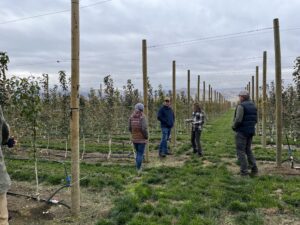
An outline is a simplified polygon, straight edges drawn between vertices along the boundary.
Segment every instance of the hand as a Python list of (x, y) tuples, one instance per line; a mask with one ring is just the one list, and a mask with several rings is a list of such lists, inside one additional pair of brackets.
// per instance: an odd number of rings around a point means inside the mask
[(236, 131), (236, 129), (233, 125), (232, 127), (232, 130), (235, 131)]

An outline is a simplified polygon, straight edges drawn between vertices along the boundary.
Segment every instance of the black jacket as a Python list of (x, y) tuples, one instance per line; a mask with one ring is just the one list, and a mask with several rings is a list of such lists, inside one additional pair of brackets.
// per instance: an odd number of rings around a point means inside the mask
[(172, 128), (174, 124), (175, 118), (174, 113), (171, 107), (165, 106), (164, 104), (159, 110), (157, 115), (157, 119), (161, 122), (161, 127), (164, 128)]

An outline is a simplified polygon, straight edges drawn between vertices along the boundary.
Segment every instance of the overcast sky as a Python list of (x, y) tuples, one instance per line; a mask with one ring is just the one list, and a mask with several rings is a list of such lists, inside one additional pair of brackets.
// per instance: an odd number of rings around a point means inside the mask
[[(141, 53), (142, 39), (147, 39), (148, 46), (187, 41), (209, 37), (272, 27), (274, 18), (279, 18), (281, 33), (282, 75), (286, 83), (292, 83), (293, 60), (300, 55), (300, 0), (292, 0), (195, 0), (113, 0), (100, 4), (80, 9), (81, 47), (81, 90), (86, 91), (92, 88), (98, 88), (105, 75), (111, 74), (117, 87), (122, 88), (127, 79), (132, 79), (136, 87), (142, 88), (142, 62)], [(148, 49), (148, 74), (152, 85), (156, 88), (161, 83), (166, 90), (171, 89), (172, 60), (176, 60), (177, 66), (177, 89), (186, 88), (187, 69), (191, 70), (192, 86), (196, 87), (197, 75), (201, 75), (201, 80), (211, 84), (216, 89), (244, 87), (255, 73), (255, 66), (259, 65), (261, 74), (263, 50), (268, 51), (268, 80), (274, 80), (274, 45), (272, 28), (258, 32), (254, 32), (236, 37), (211, 39)], [(70, 54), (71, 50), (70, 35), (70, 12), (66, 12), (14, 22), (12, 20), (48, 13), (70, 9), (72, 1), (62, 0), (0, 0), (0, 51), (6, 51), (10, 58), (9, 75), (40, 75), (47, 72), (51, 78), (51, 84), (58, 83), (58, 70), (65, 70), (70, 76)], [(97, 0), (81, 0), (80, 5), (85, 6), (101, 2)]]

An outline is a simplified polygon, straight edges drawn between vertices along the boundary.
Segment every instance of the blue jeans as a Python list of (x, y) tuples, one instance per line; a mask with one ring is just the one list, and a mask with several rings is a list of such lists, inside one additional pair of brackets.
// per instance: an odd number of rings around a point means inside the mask
[(144, 155), (145, 145), (147, 144), (143, 143), (134, 143), (134, 145), (136, 152), (136, 168), (139, 170), (141, 167)]
[(162, 136), (161, 141), (159, 148), (159, 154), (166, 154), (168, 153), (168, 149), (167, 142), (170, 136), (171, 130), (171, 128), (167, 128), (163, 127), (161, 128), (162, 132)]

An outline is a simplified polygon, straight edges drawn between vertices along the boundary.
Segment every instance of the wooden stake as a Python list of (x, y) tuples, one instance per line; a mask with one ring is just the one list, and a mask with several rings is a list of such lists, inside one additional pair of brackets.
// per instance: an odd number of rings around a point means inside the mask
[(281, 57), (280, 40), (279, 21), (277, 18), (273, 20), (274, 38), (275, 58), (275, 67), (276, 95), (276, 144), (277, 152), (276, 157), (277, 167), (281, 167), (282, 155), (281, 157), (282, 151), (282, 89), (281, 68)]
[(211, 85), (209, 83), (208, 89), (209, 93), (208, 94), (208, 101), (210, 104), (211, 100)]
[(200, 102), (200, 75), (198, 75), (198, 81), (197, 85), (198, 83), (197, 88), (197, 101)]
[(266, 104), (267, 98), (266, 85), (267, 67), (267, 53), (265, 50), (263, 53), (263, 76), (262, 93), (262, 147), (265, 148), (266, 148)]
[[(144, 113), (146, 117), (146, 118), (149, 122), (148, 115), (148, 87), (147, 82), (148, 78), (147, 71), (147, 44), (146, 40), (142, 40), (142, 57), (143, 81), (143, 87), (144, 105)], [(147, 144), (146, 148), (145, 161), (148, 162), (149, 162), (149, 144)]]
[(205, 100), (206, 95), (205, 90), (206, 92), (205, 81), (203, 81), (203, 104), (205, 104), (206, 98)]
[(259, 109), (260, 111), (259, 106), (259, 68), (260, 67), (256, 66), (256, 91), (255, 90), (256, 94), (255, 93), (256, 98), (255, 100), (257, 111), (257, 124), (256, 128), (257, 126), (256, 133), (258, 136), (259, 132), (259, 120), (260, 122), (259, 115)]
[(187, 95), (188, 101), (188, 108), (190, 108), (190, 70), (188, 70), (187, 73), (187, 90), (188, 94), (187, 92), (188, 97)]
[(257, 110), (259, 106), (259, 68), (260, 67), (256, 66), (256, 89), (255, 93), (256, 91), (255, 97), (256, 95), (255, 103), (256, 101)]
[(72, 174), (71, 197), (71, 211), (74, 216), (79, 216), (80, 210), (80, 180), (79, 149), (79, 80), (80, 72), (79, 68), (80, 52), (79, 45), (80, 47), (80, 40), (79, 17), (79, 0), (72, 0), (71, 19), (71, 47), (72, 51), (71, 62), (71, 99), (70, 103), (71, 109), (71, 119), (70, 123), (71, 131), (71, 164)]
[(254, 95), (255, 97), (254, 93), (255, 94), (254, 90), (255, 90), (254, 86), (255, 88), (254, 83), (254, 76), (252, 76), (252, 87), (251, 85), (252, 89), (251, 91), (252, 97), (252, 101), (255, 102), (255, 101)]
[(173, 100), (172, 98), (173, 111), (175, 116), (174, 127), (172, 129), (172, 142), (174, 150), (175, 150), (176, 146), (176, 122), (177, 118), (176, 113), (176, 63), (175, 59), (172, 63), (172, 80), (173, 86), (172, 84), (173, 92)]

